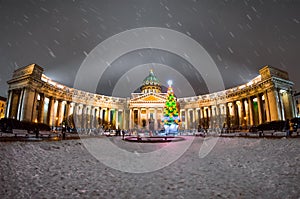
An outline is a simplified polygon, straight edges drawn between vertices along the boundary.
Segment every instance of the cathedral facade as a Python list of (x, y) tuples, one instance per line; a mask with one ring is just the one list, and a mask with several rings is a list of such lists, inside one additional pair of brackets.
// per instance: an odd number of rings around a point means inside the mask
[[(13, 73), (12, 79), (8, 81), (9, 86), (8, 93), (7, 106), (5, 116), (8, 118), (13, 118), (18, 120), (45, 123), (53, 127), (67, 125), (80, 131), (84, 131), (88, 129), (106, 128), (113, 129), (135, 129), (160, 130), (162, 127), (161, 121), (166, 100), (166, 93), (162, 93), (161, 84), (152, 70), (149, 74), (143, 81), (140, 89), (141, 93), (132, 93), (130, 98), (122, 98), (91, 93), (68, 87), (52, 80), (43, 73), (43, 68), (36, 64), (32, 64), (16, 70)], [(278, 69), (270, 66), (265, 66), (259, 71), (259, 75), (248, 83), (229, 89), (209, 94), (182, 98), (177, 99), (180, 109), (180, 118), (181, 122), (180, 127), (181, 130), (191, 130), (199, 128), (203, 128), (217, 131), (224, 127), (236, 129), (246, 129), (253, 125), (257, 125), (269, 121), (290, 119), (296, 116), (295, 101), (292, 94), (293, 83), (289, 79), (287, 72)]]

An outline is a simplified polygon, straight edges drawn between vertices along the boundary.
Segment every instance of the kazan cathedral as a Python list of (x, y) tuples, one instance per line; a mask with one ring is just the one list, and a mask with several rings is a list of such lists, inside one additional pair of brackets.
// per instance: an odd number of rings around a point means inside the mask
[[(152, 70), (142, 83), (140, 89), (140, 93), (132, 93), (130, 98), (123, 98), (91, 93), (66, 86), (52, 80), (43, 73), (43, 68), (34, 63), (14, 71), (12, 78), (8, 82), (9, 86), (8, 93), (7, 107), (5, 115), (8, 118), (13, 118), (22, 121), (27, 121), (47, 124), (54, 129), (62, 125), (66, 125), (72, 128), (76, 128), (78, 132), (93, 129), (105, 128), (110, 129), (141, 129), (157, 131), (163, 128), (162, 121), (167, 94), (162, 92), (162, 86)], [(187, 131), (202, 128), (208, 129), (210, 131), (217, 131), (224, 127), (235, 129), (247, 129), (251, 126), (260, 124), (269, 121), (289, 119), (295, 117), (295, 103), (292, 93), (293, 82), (289, 80), (288, 73), (279, 69), (270, 66), (266, 66), (259, 70), (259, 75), (248, 83), (229, 89), (203, 95), (181, 98), (177, 98), (177, 102), (179, 110), (180, 124), (179, 129)]]

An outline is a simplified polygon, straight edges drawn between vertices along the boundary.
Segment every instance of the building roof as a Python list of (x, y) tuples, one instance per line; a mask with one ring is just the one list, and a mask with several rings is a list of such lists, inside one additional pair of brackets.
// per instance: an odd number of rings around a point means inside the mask
[(143, 81), (143, 82), (142, 86), (153, 85), (161, 86), (159, 79), (156, 77), (153, 71), (154, 70), (150, 70), (149, 74)]
[(0, 96), (0, 101), (7, 101), (7, 98)]

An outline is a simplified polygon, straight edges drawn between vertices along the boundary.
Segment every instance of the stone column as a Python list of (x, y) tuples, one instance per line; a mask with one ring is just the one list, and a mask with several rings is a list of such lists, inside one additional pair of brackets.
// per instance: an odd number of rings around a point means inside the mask
[(124, 118), (125, 114), (125, 109), (121, 109), (120, 111), (119, 109), (120, 117), (118, 117), (119, 127), (121, 129), (125, 129), (125, 124), (124, 126), (125, 120), (125, 116)]
[(205, 123), (204, 125), (205, 118), (204, 107), (200, 107), (200, 114), (201, 114), (200, 118), (201, 118), (200, 122), (201, 128), (204, 128)]
[(221, 113), (220, 115), (222, 128), (226, 128), (227, 123), (227, 119), (226, 115), (227, 117), (226, 113), (227, 109), (226, 107), (226, 103), (224, 104), (222, 104)]
[(115, 120), (116, 122), (115, 117), (116, 113), (116, 109), (111, 109), (110, 114), (111, 123), (115, 125), (116, 127)]
[(246, 115), (245, 106), (243, 98), (240, 102), (241, 102), (241, 117), (240, 118), (242, 119), (240, 119), (242, 127), (246, 127), (247, 123), (246, 125), (246, 118), (245, 120)]
[(185, 129), (188, 130), (189, 124), (189, 116), (188, 109), (185, 109)]
[(265, 103), (266, 111), (266, 121), (269, 122), (271, 121), (270, 108), (270, 104), (268, 103), (270, 103), (268, 98), (267, 89), (264, 94)]
[(260, 94), (259, 94), (255, 97), (257, 97), (258, 109), (259, 120), (259, 124), (263, 123), (263, 119), (262, 108), (262, 102)]
[(232, 122), (234, 127), (237, 125), (237, 120), (238, 122), (237, 115), (237, 110), (238, 112), (236, 105), (237, 107), (236, 101), (233, 101), (232, 104), (233, 120)]
[(110, 109), (108, 108), (106, 108), (105, 115), (105, 120), (106, 122), (110, 122)]
[(82, 123), (82, 128), (87, 129), (88, 125), (87, 127), (88, 117), (88, 106), (85, 104), (84, 103), (82, 110), (82, 115), (83, 115), (81, 123)]
[(134, 112), (131, 107), (129, 110), (129, 129), (132, 129), (133, 113)]
[(226, 111), (225, 109), (226, 113), (226, 122), (227, 128), (230, 128), (231, 126), (231, 120), (230, 122), (231, 119), (229, 109), (229, 103), (226, 103), (225, 107)]
[(145, 108), (146, 110), (146, 129), (149, 130), (149, 108)]
[(57, 112), (56, 117), (56, 124), (54, 125), (59, 126), (61, 122), (61, 116), (62, 102), (61, 100), (58, 100), (58, 104), (56, 114)]
[(123, 121), (123, 129), (129, 129), (128, 121), (130, 120), (128, 120), (130, 116), (127, 114), (129, 114), (129, 110), (126, 108), (124, 109), (123, 110), (123, 115), (122, 113)]
[(296, 101), (295, 100), (293, 91), (291, 91), (293, 90), (289, 91), (289, 94), (290, 98), (288, 98), (292, 101), (290, 103), (292, 107), (291, 106), (292, 110), (292, 116), (293, 118), (297, 116), (297, 108)]
[(141, 127), (142, 125), (142, 121), (141, 114), (142, 110), (141, 112), (142, 108), (139, 108), (138, 113), (138, 126)]
[(9, 118), (11, 106), (12, 96), (12, 92), (10, 89), (8, 92), (7, 105), (6, 106), (5, 117), (8, 118)]
[(38, 113), (38, 117), (37, 121), (40, 123), (43, 123), (44, 113), (44, 94), (40, 94), (39, 108)]
[(102, 108), (100, 107), (98, 107), (98, 113), (97, 120), (97, 124), (101, 126), (102, 124), (101, 125), (102, 120), (101, 117), (102, 119), (101, 113), (102, 115), (102, 110), (101, 112)]
[(16, 119), (19, 120), (21, 119), (22, 108), (22, 104), (23, 100), (24, 90), (26, 88), (23, 88), (23, 90), (22, 88), (18, 98), (18, 102), (17, 115)]
[(118, 112), (119, 112), (117, 108), (116, 108), (114, 112), (114, 117), (112, 118), (115, 118), (115, 126), (117, 130), (119, 128), (118, 119)]
[(97, 128), (98, 126), (96, 120), (97, 122), (98, 108), (97, 107), (93, 107), (93, 111), (91, 112), (93, 112), (92, 119), (92, 125), (91, 123), (92, 128)]
[(32, 100), (33, 104), (32, 102), (32, 110), (31, 108), (32, 112), (31, 117), (31, 122), (35, 122), (35, 121), (37, 118), (37, 113), (36, 109), (37, 105), (37, 97), (38, 93), (34, 90), (33, 92), (34, 92)]
[(28, 97), (29, 99), (29, 90), (28, 88), (24, 88), (22, 101), (20, 120), (23, 121), (30, 121), (31, 117), (32, 116), (28, 114), (31, 114), (31, 110), (28, 110), (29, 104)]
[(253, 125), (254, 124), (253, 113), (253, 102), (251, 97), (248, 97), (248, 103), (249, 117), (250, 125)]
[(192, 120), (193, 128), (194, 129), (196, 129), (196, 112), (195, 114), (196, 111), (194, 107), (192, 110), (193, 122)]
[(10, 107), (10, 111), (9, 118), (12, 118), (17, 119), (18, 110), (19, 98), (19, 94), (20, 96), (19, 92), (21, 92), (17, 89), (11, 91), (12, 93), (12, 95)]
[(54, 106), (54, 98), (52, 97), (49, 98), (49, 103), (47, 117), (47, 123), (49, 126), (53, 126), (53, 122)]
[(64, 115), (65, 115), (65, 118), (69, 118), (68, 117), (70, 113), (70, 101), (67, 101), (66, 104), (66, 111)]
[(74, 127), (77, 128), (78, 127), (77, 122), (77, 116), (78, 118), (77, 111), (77, 106), (78, 104), (74, 102), (73, 107), (73, 117)]
[(82, 127), (83, 129), (82, 124), (83, 110), (83, 105), (82, 104), (78, 104), (77, 108), (77, 112), (76, 115), (77, 115), (76, 119), (77, 123), (76, 121), (77, 124), (77, 127), (81, 129)]
[(103, 108), (101, 107), (99, 107), (99, 116), (100, 124), (102, 127), (103, 123)]
[(222, 125), (220, 122), (220, 116), (221, 114), (220, 109), (220, 105), (218, 104), (216, 104), (215, 109), (215, 113), (214, 117), (215, 125), (217, 126), (214, 126), (218, 129), (219, 129), (223, 126)]
[(270, 117), (271, 121), (278, 120), (282, 119), (281, 118), (281, 114), (280, 113), (278, 99), (277, 90), (275, 89), (269, 89), (268, 91), (267, 89), (267, 94), (269, 102), (270, 108)]
[(196, 108), (196, 116), (195, 121), (196, 121), (195, 123), (197, 130), (198, 128), (200, 117), (200, 109), (198, 108)]
[(209, 117), (209, 128), (213, 128), (213, 124), (212, 113), (212, 106), (210, 106), (208, 107)]
[(89, 106), (88, 120), (89, 122), (87, 128), (90, 128), (90, 130), (93, 126), (93, 120), (94, 116), (93, 118), (94, 112), (93, 106)]
[(281, 96), (279, 88), (276, 89), (276, 93), (278, 100), (279, 106), (280, 120), (285, 120), (284, 110), (284, 106), (283, 105)]
[(294, 103), (292, 91), (287, 91), (286, 94), (285, 93), (287, 99), (284, 101), (287, 103), (284, 103), (284, 107), (286, 115), (286, 118), (284, 119), (293, 119), (291, 118), (295, 117), (296, 113), (295, 115)]

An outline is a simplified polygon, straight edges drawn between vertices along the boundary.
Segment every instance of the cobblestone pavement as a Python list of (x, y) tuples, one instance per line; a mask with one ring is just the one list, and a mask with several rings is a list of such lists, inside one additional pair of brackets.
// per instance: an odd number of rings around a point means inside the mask
[[(179, 159), (168, 166), (155, 172), (136, 174), (123, 172), (109, 168), (92, 156), (85, 148), (80, 140), (68, 140), (53, 142), (0, 142), (0, 198), (125, 198), (300, 198), (300, 138), (289, 139), (225, 138), (220, 138), (211, 152), (205, 158), (199, 158), (199, 150), (205, 138), (195, 137), (194, 141), (188, 150)], [(118, 136), (110, 140), (122, 148), (129, 151), (148, 152), (164, 147), (165, 143), (131, 143), (122, 141)], [(90, 138), (94, 139), (104, 139), (102, 138)]]

